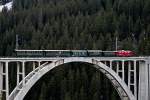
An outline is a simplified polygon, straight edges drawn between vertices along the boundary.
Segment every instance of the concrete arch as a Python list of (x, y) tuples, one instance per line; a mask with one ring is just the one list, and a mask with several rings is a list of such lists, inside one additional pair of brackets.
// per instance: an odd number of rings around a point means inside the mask
[[(67, 63), (76, 62), (81, 62), (86, 63), (93, 64), (95, 68), (96, 68), (106, 75), (108, 79), (110, 79), (113, 84), (118, 92), (122, 100), (136, 100), (136, 99), (130, 90), (125, 83), (114, 71), (104, 64), (96, 60), (89, 58), (85, 58), (79, 57), (81, 58), (67, 58), (58, 60), (53, 62), (49, 64), (47, 63), (43, 64), (43, 66), (39, 66), (42, 68), (38, 69), (38, 68), (36, 69), (28, 75), (27, 75), (25, 79), (22, 80), (25, 81), (25, 83), (24, 85), (22, 81), (19, 85), (20, 86), (17, 86), (11, 94), (10, 93), (9, 100), (23, 100), (25, 96), (32, 87), (40, 78), (51, 70), (56, 67)], [(28, 79), (29, 75), (32, 75), (28, 81), (26, 82), (26, 79)]]

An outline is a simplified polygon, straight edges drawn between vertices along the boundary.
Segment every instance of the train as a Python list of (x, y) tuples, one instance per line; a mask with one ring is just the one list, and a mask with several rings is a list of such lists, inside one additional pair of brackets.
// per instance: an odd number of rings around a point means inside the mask
[(130, 57), (135, 56), (135, 53), (133, 51), (127, 50), (110, 51), (94, 50), (21, 50), (15, 49), (15, 53), (17, 57)]

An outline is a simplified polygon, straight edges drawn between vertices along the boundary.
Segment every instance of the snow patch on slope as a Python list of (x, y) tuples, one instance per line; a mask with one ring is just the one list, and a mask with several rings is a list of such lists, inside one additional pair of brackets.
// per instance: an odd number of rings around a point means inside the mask
[(6, 5), (0, 5), (0, 13), (4, 7), (8, 7), (7, 8), (9, 11), (12, 7), (13, 2), (9, 2), (9, 3), (4, 4)]

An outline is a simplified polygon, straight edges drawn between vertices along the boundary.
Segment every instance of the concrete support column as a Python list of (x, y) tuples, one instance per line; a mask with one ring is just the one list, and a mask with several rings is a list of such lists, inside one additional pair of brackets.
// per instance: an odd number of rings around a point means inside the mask
[(137, 81), (136, 76), (137, 74), (136, 73), (136, 69), (137, 65), (136, 67), (136, 61), (134, 61), (134, 70), (133, 68), (134, 76), (134, 94), (137, 99)]
[(148, 95), (148, 66), (147, 62), (141, 61), (139, 64), (139, 89), (138, 96), (138, 100), (149, 100)]
[(22, 65), (22, 74), (23, 86), (25, 83), (25, 79), (24, 81), (25, 75), (25, 62), (23, 60)]
[(36, 68), (36, 65), (34, 61), (33, 63), (33, 70), (37, 69)]
[(21, 63), (17, 62), (17, 85), (19, 85), (20, 79), (20, 77), (19, 77), (21, 73), (20, 72), (20, 64)]
[(124, 78), (124, 61), (122, 61), (122, 78), (124, 81), (125, 76)]
[(110, 61), (110, 67), (112, 70), (112, 61)]
[(38, 67), (40, 67), (40, 60), (38, 63)]
[(1, 61), (0, 64), (0, 100), (2, 99), (2, 95), (3, 87), (3, 65)]
[(131, 61), (129, 61), (128, 64), (128, 86), (130, 90), (131, 80)]
[(117, 75), (119, 74), (119, 62), (118, 61), (116, 62), (117, 66), (116, 64), (117, 68), (116, 69)]
[(148, 100), (150, 100), (150, 56), (148, 59)]
[(8, 100), (9, 92), (9, 77), (8, 66), (8, 62), (5, 62), (5, 69), (6, 73), (5, 71), (6, 75), (6, 80), (5, 78), (6, 86), (6, 100)]

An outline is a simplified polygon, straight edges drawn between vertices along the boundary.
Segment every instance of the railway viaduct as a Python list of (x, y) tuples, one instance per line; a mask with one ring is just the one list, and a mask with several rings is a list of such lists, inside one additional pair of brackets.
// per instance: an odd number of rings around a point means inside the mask
[[(0, 100), (2, 96), (7, 100), (23, 100), (25, 96), (31, 88), (41, 77), (54, 68), (61, 65), (73, 62), (77, 62), (88, 63), (101, 72), (110, 80), (112, 84), (115, 88), (119, 95), (121, 99), (122, 100), (150, 100), (150, 57), (58, 57), (38, 58), (29, 58), (25, 57), (27, 58), (0, 58)], [(14, 91), (10, 91), (10, 83), (11, 79), (9, 73), (11, 67), (16, 67), (17, 71), (16, 72), (16, 87), (12, 90)], [(29, 61), (32, 69), (27, 75), (26, 72), (27, 67), (26, 65)], [(11, 63), (15, 63), (15, 66), (11, 66)]]

